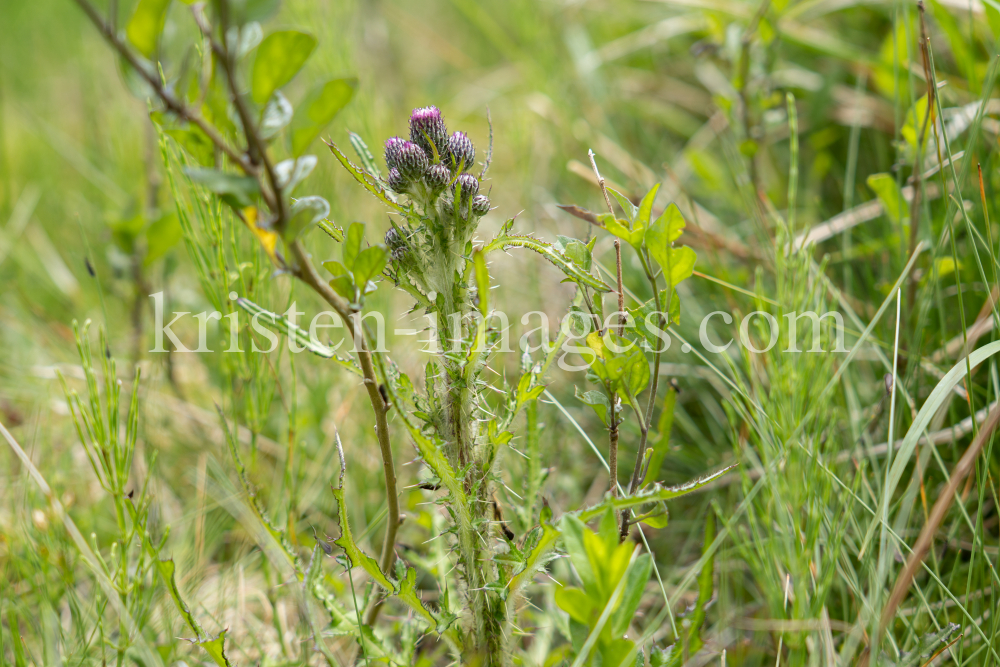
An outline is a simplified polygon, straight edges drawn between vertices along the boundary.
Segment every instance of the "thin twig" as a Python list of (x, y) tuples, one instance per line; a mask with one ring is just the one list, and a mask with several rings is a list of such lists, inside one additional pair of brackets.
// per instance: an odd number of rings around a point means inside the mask
[(104, 20), (94, 6), (87, 0), (74, 0), (106, 40), (146, 82), (168, 110), (184, 120), (197, 126), (209, 139), (215, 145), (240, 167), (242, 171), (248, 175), (257, 177), (257, 170), (245, 155), (240, 153), (226, 142), (216, 129), (196, 112), (166, 90), (161, 80), (142, 63), (137, 55), (120, 39), (112, 26)]
[[(611, 419), (609, 429), (609, 472), (610, 478), (609, 483), (611, 496), (616, 497), (618, 493), (618, 447), (619, 433), (616, 406), (618, 399), (616, 392), (612, 392), (610, 399), (611, 409)], [(622, 336), (625, 322), (624, 311), (624, 292), (622, 276), (621, 248), (620, 240), (616, 236), (614, 243), (617, 272), (617, 288), (618, 308), (617, 312), (619, 320), (618, 335)], [(592, 149), (587, 152), (609, 212), (614, 216), (614, 212), (604, 179), (601, 175), (596, 164), (595, 155)]]

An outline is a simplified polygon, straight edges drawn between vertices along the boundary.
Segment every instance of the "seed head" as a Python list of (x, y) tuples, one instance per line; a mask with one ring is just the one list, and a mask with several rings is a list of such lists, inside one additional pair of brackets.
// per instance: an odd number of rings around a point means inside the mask
[(486, 195), (478, 194), (472, 199), (471, 208), (473, 214), (480, 217), (484, 215), (489, 211), (490, 205), (490, 200)]
[(394, 167), (390, 168), (387, 180), (388, 187), (393, 191), (402, 195), (405, 191), (410, 182), (400, 173), (400, 170)]
[(443, 191), (451, 180), (451, 171), (443, 164), (439, 163), (428, 168), (424, 176), (427, 186), (435, 193)]
[(475, 147), (467, 135), (463, 132), (456, 132), (451, 135), (448, 142), (448, 146), (452, 162), (456, 169), (467, 170), (473, 166), (475, 162)]
[(448, 156), (448, 138), (447, 129), (441, 111), (434, 106), (414, 109), (409, 120), (410, 134), (410, 140), (422, 148), (429, 160), (434, 160), (435, 153), (444, 161)]

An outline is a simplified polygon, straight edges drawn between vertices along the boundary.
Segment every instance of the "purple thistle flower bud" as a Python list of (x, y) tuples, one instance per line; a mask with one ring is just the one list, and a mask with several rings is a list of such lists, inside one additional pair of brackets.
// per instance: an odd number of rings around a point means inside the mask
[(399, 161), (397, 167), (401, 174), (409, 180), (417, 180), (423, 177), (429, 165), (428, 158), (422, 149), (417, 145), (411, 142), (405, 141), (398, 146), (398, 153)]
[(422, 148), (430, 160), (434, 160), (435, 154), (443, 160), (448, 157), (448, 138), (447, 129), (442, 115), (438, 107), (431, 106), (414, 109), (409, 120), (410, 134), (410, 140)]
[(480, 217), (484, 215), (489, 211), (490, 205), (490, 201), (488, 197), (480, 194), (475, 196), (472, 200), (471, 207), (473, 214)]
[(392, 167), (389, 171), (387, 182), (389, 189), (397, 193), (401, 194), (405, 192), (409, 182), (400, 172), (398, 168)]
[(424, 176), (426, 183), (431, 190), (436, 193), (444, 190), (451, 180), (451, 171), (443, 164), (437, 164), (431, 166), (426, 172)]
[(408, 250), (408, 246), (406, 241), (395, 228), (390, 228), (385, 235), (385, 243), (391, 252), (391, 257), (398, 262), (404, 258)]
[(400, 137), (396, 136), (390, 138), (385, 141), (385, 151), (384, 153), (386, 165), (388, 169), (399, 168), (400, 158), (400, 150), (403, 143), (409, 143)]
[(448, 145), (452, 163), (456, 168), (465, 171), (472, 167), (475, 162), (475, 148), (472, 142), (464, 132), (457, 131), (449, 137)]
[(478, 193), (479, 187), (479, 182), (472, 174), (462, 174), (458, 176), (453, 187), (456, 201), (461, 201), (468, 202)]

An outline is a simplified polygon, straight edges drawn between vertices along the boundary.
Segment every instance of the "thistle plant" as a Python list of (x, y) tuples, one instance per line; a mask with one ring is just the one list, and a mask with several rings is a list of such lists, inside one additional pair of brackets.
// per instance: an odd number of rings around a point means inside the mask
[[(610, 286), (598, 272), (594, 236), (548, 243), (515, 230), (512, 217), (489, 242), (479, 239), (479, 222), (492, 208), (485, 184), (493, 150), (492, 141), (481, 158), (466, 132), (450, 132), (440, 109), (430, 105), (411, 112), (407, 137), (393, 136), (384, 142), (385, 173), (359, 134), (349, 136), (360, 166), (333, 142), (327, 143), (335, 159), (391, 213), (384, 243), (372, 243), (363, 222), (342, 229), (329, 220), (330, 204), (321, 196), (300, 192), (319, 159), (305, 152), (349, 99), (356, 82), (342, 78), (319, 83), (294, 107), (281, 90), (294, 79), (316, 45), (313, 36), (294, 30), (263, 33), (244, 7), (226, 1), (190, 7), (207, 75), (197, 79), (162, 56), (158, 38), (169, 3), (141, 1), (123, 37), (87, 0), (75, 0), (146, 88), (186, 243), (212, 302), (242, 310), (330, 363), (326, 368), (361, 378), (370, 409), (354, 418), (373, 422), (383, 469), (386, 514), (379, 559), (367, 555), (352, 530), (344, 501), (352, 479), (351, 446), (339, 447), (340, 471), (329, 476), (339, 510), (338, 555), (352, 586), (332, 586), (322, 556), (334, 553), (317, 535), (307, 558), (294, 519), (298, 497), (292, 489), (293, 433), (286, 456), (288, 529), (277, 528), (252, 481), (227, 416), (220, 409), (229, 452), (262, 547), (275, 570), (302, 585), (300, 601), (314, 643), (329, 665), (339, 664), (325, 637), (329, 632), (354, 638), (352, 658), (412, 665), (422, 636), (433, 635), (453, 662), (494, 667), (512, 665), (520, 649), (518, 617), (536, 577), (565, 549), (583, 586), (555, 598), (571, 619), (567, 636), (576, 664), (633, 664), (659, 622), (638, 642), (625, 638), (655, 564), (652, 555), (627, 540), (636, 524), (666, 525), (666, 501), (699, 488), (725, 471), (674, 488), (658, 484), (666, 437), (647, 447), (655, 423), (668, 433), (675, 391), (669, 388), (661, 408), (659, 345), (680, 315), (676, 285), (692, 274), (695, 252), (675, 244), (685, 224), (675, 205), (654, 214), (656, 187), (638, 205), (599, 182), (610, 212), (598, 215), (576, 206), (568, 210), (615, 237), (616, 270)], [(537, 403), (554, 362), (574, 339), (596, 390), (575, 391), (607, 428), (610, 490), (597, 505), (556, 514), (543, 497), (546, 452), (540, 445)], [(537, 359), (525, 353), (516, 382), (506, 383), (500, 352), (505, 332), (495, 325), (488, 258), (500, 250), (527, 247), (560, 269), (577, 289), (565, 325)], [(401, 289), (436, 323), (438, 349), (416, 381), (404, 375), (362, 322), (371, 292), (390, 287)], [(429, 501), (441, 507), (439, 547), (450, 566), (437, 565), (438, 603), (424, 603), (417, 575), (436, 569), (399, 549), (400, 506), (395, 457), (408, 439), (422, 462), (416, 480)], [(272, 313), (253, 301), (257, 284), (267, 279), (261, 256), (281, 276), (305, 285), (338, 314), (354, 343), (354, 355), (342, 358), (287, 317)], [(621, 240), (637, 253), (652, 298), (626, 310), (621, 263)], [(173, 565), (158, 568), (183, 617), (216, 662), (225, 665), (224, 634), (208, 639), (173, 584)], [(617, 451), (625, 418), (635, 418), (639, 433), (634, 471), (622, 487), (617, 476)], [(523, 497), (506, 494), (512, 443), (523, 433), (528, 464)], [(385, 605), (400, 606), (419, 622), (419, 631), (381, 621)], [(231, 378), (249, 375), (250, 393), (256, 392), (253, 352), (245, 352)], [(248, 404), (234, 414), (257, 428), (261, 406)], [(249, 332), (227, 316), (230, 340), (244, 340), (252, 350)], [(236, 232), (258, 243), (249, 263)], [(356, 591), (352, 571), (360, 567), (372, 585)], [(618, 308), (606, 315), (604, 300), (616, 294)], [(338, 259), (313, 260), (339, 246)], [(711, 592), (711, 575), (702, 587), (703, 604)], [(695, 626), (684, 639), (685, 648), (698, 638)], [(254, 52), (252, 70), (244, 72), (249, 52)], [(504, 516), (517, 518), (518, 533)], [(586, 524), (600, 519), (597, 533)], [(622, 213), (610, 207), (613, 194)], [(326, 234), (306, 237), (316, 227)]]

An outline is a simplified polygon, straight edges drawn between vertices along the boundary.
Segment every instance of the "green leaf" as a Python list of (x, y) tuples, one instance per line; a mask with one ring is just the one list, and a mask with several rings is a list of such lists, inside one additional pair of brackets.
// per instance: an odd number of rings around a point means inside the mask
[(584, 535), (589, 531), (582, 520), (571, 514), (564, 514), (560, 521), (561, 534), (564, 547), (585, 589), (596, 589), (596, 579), (584, 543)]
[(360, 252), (364, 237), (365, 223), (355, 222), (349, 226), (343, 250), (343, 264), (348, 270), (353, 271), (355, 261)]
[(232, 667), (230, 662), (225, 654), (225, 636), (228, 630), (223, 629), (216, 638), (199, 642), (198, 643), (213, 659), (219, 667)]
[(351, 100), (358, 85), (358, 80), (352, 76), (332, 79), (313, 87), (299, 104), (290, 124), (292, 155), (301, 155), (324, 129)]
[(287, 99), (280, 91), (276, 91), (270, 98), (265, 106), (260, 124), (260, 134), (263, 139), (270, 139), (288, 125), (292, 118), (293, 114), (293, 109), (291, 104)]
[(126, 39), (145, 57), (151, 59), (155, 53), (159, 37), (163, 29), (170, 0), (139, 0), (131, 17), (126, 27)]
[(602, 391), (593, 390), (581, 393), (578, 387), (574, 387), (576, 398), (585, 404), (593, 408), (595, 412), (606, 428), (609, 424), (610, 420), (610, 403), (608, 398)]
[(556, 587), (554, 599), (556, 604), (574, 620), (589, 627), (593, 623), (595, 614), (595, 604), (585, 591), (579, 588), (568, 586)]
[(316, 46), (316, 38), (309, 34), (293, 30), (275, 32), (265, 37), (258, 48), (251, 75), (251, 91), (253, 100), (258, 104), (266, 103), (273, 93), (291, 81), (304, 65)]
[(215, 164), (215, 149), (214, 145), (204, 132), (196, 126), (192, 125), (186, 128), (167, 129), (163, 132), (176, 141), (178, 145), (192, 157), (197, 162), (203, 166), (210, 166)]
[(655, 483), (630, 496), (607, 498), (601, 503), (585, 510), (579, 510), (565, 515), (575, 516), (585, 522), (603, 514), (609, 507), (618, 510), (626, 509), (645, 504), (670, 500), (691, 493), (720, 478), (738, 465), (732, 464), (722, 469), (680, 485), (668, 487)]
[(283, 236), (287, 242), (293, 242), (308, 227), (329, 216), (330, 210), (330, 204), (321, 196), (310, 196), (297, 199), (291, 206), (289, 210), (289, 219), (284, 231)]
[(668, 251), (671, 247), (673, 242), (679, 238), (686, 224), (684, 218), (675, 204), (671, 203), (651, 226), (645, 232), (645, 243), (651, 255), (663, 269), (665, 274), (669, 275), (670, 258)]
[(298, 345), (323, 358), (332, 360), (346, 370), (361, 377), (363, 372), (350, 360), (339, 356), (334, 351), (311, 338), (308, 331), (301, 328), (285, 317), (264, 309), (248, 299), (240, 297), (236, 300), (236, 304), (252, 316), (260, 315), (258, 320), (273, 330), (294, 339)]
[(312, 155), (305, 155), (295, 159), (284, 160), (275, 165), (275, 173), (279, 186), (286, 195), (290, 195), (301, 182), (311, 174), (318, 162), (316, 156)]
[(259, 184), (253, 177), (228, 173), (213, 169), (193, 168), (184, 168), (184, 173), (195, 183), (218, 195), (222, 200), (234, 208), (240, 209), (253, 205), (253, 197), (259, 196)]
[(342, 548), (353, 567), (360, 567), (367, 572), (374, 582), (390, 593), (395, 593), (398, 589), (396, 583), (392, 581), (383, 573), (374, 559), (363, 552), (355, 543), (348, 519), (343, 488), (331, 488), (332, 492), (338, 503), (339, 509), (339, 522), (341, 535), (334, 543)]
[(329, 282), (330, 286), (340, 295), (352, 303), (354, 303), (357, 297), (356, 288), (352, 274), (347, 274), (336, 277)]
[(869, 176), (866, 183), (876, 193), (884, 208), (887, 216), (895, 225), (905, 221), (908, 222), (910, 217), (909, 205), (903, 197), (900, 189), (894, 177), (886, 172)]
[(334, 143), (328, 143), (329, 148), (336, 158), (361, 185), (382, 202), (392, 208), (401, 213), (405, 213), (408, 211), (392, 199), (392, 198), (374, 176), (354, 165)]
[(473, 254), (473, 263), (479, 303), (479, 310), (485, 319), (489, 312), (489, 300), (490, 278), (484, 255), (481, 249), (476, 249)]
[(642, 554), (637, 559), (633, 567), (629, 569), (625, 588), (622, 594), (618, 608), (613, 613), (611, 619), (611, 631), (613, 637), (620, 638), (626, 633), (640, 603), (646, 585), (650, 578), (653, 564), (650, 554)]
[(660, 185), (656, 183), (644, 197), (640, 203), (635, 219), (632, 226), (632, 231), (629, 242), (637, 252), (641, 249), (644, 239), (645, 231), (650, 225), (653, 203), (660, 187)]
[(592, 275), (589, 271), (572, 260), (560, 249), (552, 244), (546, 243), (527, 235), (508, 235), (509, 225), (512, 221), (508, 221), (504, 226), (500, 234), (483, 247), (483, 253), (487, 254), (497, 250), (505, 250), (512, 247), (521, 247), (530, 249), (540, 254), (562, 271), (570, 278), (576, 282), (601, 292), (611, 292), (611, 288), (601, 280)]
[(359, 134), (353, 132), (349, 132), (349, 140), (360, 160), (364, 169), (375, 176), (377, 178), (381, 178), (381, 173), (374, 157), (367, 145)]
[(376, 245), (365, 249), (358, 254), (353, 266), (353, 272), (356, 285), (363, 286), (382, 272), (389, 258), (389, 253), (387, 249), (384, 245)]
[(335, 277), (338, 277), (344, 275), (348, 275), (351, 273), (341, 262), (334, 260), (323, 261), (322, 265)]
[(615, 198), (625, 213), (626, 215), (628, 224), (631, 225), (636, 218), (638, 210), (628, 197), (611, 187), (606, 187), (607, 191)]
[(645, 354), (641, 349), (637, 349), (629, 357), (625, 367), (625, 372), (623, 378), (624, 386), (628, 388), (628, 394), (623, 397), (623, 401), (629, 395), (634, 399), (638, 399), (639, 394), (646, 388), (650, 380), (650, 373), (649, 362)]
[(183, 599), (177, 585), (175, 575), (176, 567), (172, 558), (166, 558), (157, 560), (157, 568), (166, 587), (175, 605), (188, 627), (196, 636), (200, 638), (205, 636), (204, 631), (186, 603)]
[(151, 224), (146, 232), (146, 255), (143, 263), (147, 266), (168, 253), (183, 237), (183, 229), (176, 213), (169, 213), (162, 216)]
[(616, 217), (609, 213), (605, 213), (598, 216), (598, 222), (608, 231), (615, 236), (623, 240), (627, 243), (631, 244), (632, 232), (628, 227), (627, 222)]

